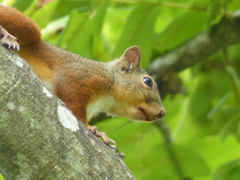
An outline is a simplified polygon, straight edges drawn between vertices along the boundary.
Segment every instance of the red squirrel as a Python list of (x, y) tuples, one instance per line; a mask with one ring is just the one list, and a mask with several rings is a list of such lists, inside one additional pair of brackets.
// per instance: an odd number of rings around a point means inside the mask
[(87, 59), (78, 55), (59, 48), (42, 40), (39, 27), (28, 17), (24, 14), (13, 8), (0, 5), (0, 34), (1, 44), (11, 49), (15, 49), (19, 56), (26, 60), (32, 69), (49, 88), (64, 102), (77, 118), (85, 124), (89, 130), (93, 132), (98, 137), (102, 137), (105, 144), (114, 143), (114, 141), (107, 137), (105, 133), (98, 132), (96, 126), (89, 126), (89, 121), (100, 112), (104, 112), (110, 115), (126, 117), (132, 120), (151, 122), (164, 117), (166, 112), (162, 105), (160, 96), (158, 92), (156, 83), (140, 66), (141, 53), (139, 48), (135, 46), (126, 49), (122, 56), (118, 59), (105, 63)]

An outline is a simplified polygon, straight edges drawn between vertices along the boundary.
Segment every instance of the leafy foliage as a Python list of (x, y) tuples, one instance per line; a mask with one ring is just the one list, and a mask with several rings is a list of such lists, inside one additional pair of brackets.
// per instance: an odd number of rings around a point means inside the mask
[[(130, 123), (125, 119), (116, 117), (96, 124), (100, 130), (105, 132), (116, 141), (120, 151), (126, 153), (125, 162), (139, 180), (148, 179), (182, 179), (186, 178), (198, 180), (223, 179), (235, 180), (240, 178), (239, 163), (240, 147), (239, 143), (240, 131), (240, 81), (239, 77), (240, 63), (239, 45), (235, 45), (213, 55), (204, 61), (179, 73), (188, 94), (179, 94), (174, 97), (170, 95), (165, 98), (163, 102), (168, 113), (164, 119), (167, 123), (174, 141), (170, 143), (165, 142), (164, 136), (154, 124), (144, 124)], [(27, 0), (17, 0), (10, 5), (18, 8), (34, 19), (37, 24), (42, 28), (43, 36), (47, 41), (91, 59), (106, 61), (119, 57), (125, 49), (132, 45), (138, 45), (142, 50), (142, 66), (146, 69), (154, 57), (159, 56), (180, 46), (198, 34), (209, 29), (213, 25), (218, 23), (223, 16), (228, 16), (240, 8), (240, 2), (236, 0), (170, 0), (108, 0), (78, 0), (74, 1), (56, 0), (36, 10), (37, 1)]]

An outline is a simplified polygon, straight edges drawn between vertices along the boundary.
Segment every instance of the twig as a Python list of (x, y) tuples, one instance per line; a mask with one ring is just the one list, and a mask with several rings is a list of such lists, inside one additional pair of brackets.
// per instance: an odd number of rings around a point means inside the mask
[(179, 47), (175, 49), (170, 51), (164, 55), (162, 55), (155, 59), (150, 65), (148, 69), (148, 72), (155, 77), (159, 77), (159, 76), (164, 69), (170, 70), (172, 71), (179, 72), (193, 65), (206, 59), (218, 51), (229, 46), (233, 44), (240, 43), (240, 25), (239, 27), (240, 21), (240, 10), (237, 10), (230, 18), (223, 17), (221, 21), (217, 24), (211, 27), (209, 31), (206, 31), (198, 35), (184, 44)]
[(160, 130), (165, 142), (165, 146), (169, 155), (169, 156), (172, 161), (176, 174), (183, 180), (191, 180), (191, 178), (188, 178), (184, 177), (183, 169), (175, 151), (174, 150), (175, 147), (173, 145), (174, 141), (172, 137), (168, 126), (166, 122), (162, 119), (157, 121), (156, 120), (155, 124), (159, 129)]

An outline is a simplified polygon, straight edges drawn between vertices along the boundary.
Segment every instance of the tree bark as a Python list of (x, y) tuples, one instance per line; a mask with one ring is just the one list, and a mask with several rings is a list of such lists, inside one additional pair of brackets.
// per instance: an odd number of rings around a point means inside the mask
[(114, 150), (110, 148), (98, 139), (79, 122), (59, 99), (53, 95), (30, 69), (26, 62), (16, 55), (16, 53), (0, 46), (0, 141), (0, 171), (6, 179), (27, 179), (25, 180), (47, 179), (52, 180), (61, 179), (92, 180), (90, 179), (105, 180), (117, 179), (120, 180), (135, 179), (134, 177)]

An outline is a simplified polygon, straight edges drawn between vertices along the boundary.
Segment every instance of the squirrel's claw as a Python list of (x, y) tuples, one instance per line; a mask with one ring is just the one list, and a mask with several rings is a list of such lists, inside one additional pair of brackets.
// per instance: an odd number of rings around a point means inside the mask
[(2, 38), (1, 44), (6, 47), (10, 49), (16, 50), (15, 49), (18, 51), (19, 51), (20, 47), (16, 40), (15, 39), (11, 39), (8, 35), (7, 37)]
[(112, 144), (116, 145), (116, 142), (108, 137), (106, 134), (107, 133), (101, 132), (95, 132), (95, 134), (94, 132), (95, 136), (100, 137), (102, 138), (105, 144), (109, 145), (110, 143), (114, 143)]
[(19, 51), (20, 47), (19, 43), (17, 42), (17, 38), (8, 33), (4, 28), (3, 29), (1, 25), (0, 28), (0, 38), (2, 39), (1, 42), (2, 45), (10, 49), (14, 49), (12, 50), (17, 49), (15, 50)]
[[(106, 134), (107, 133), (102, 132), (98, 132), (98, 130), (96, 126), (91, 126), (87, 124), (86, 123), (87, 128), (97, 137), (100, 137), (104, 140), (102, 141), (113, 150), (114, 150), (115, 153), (122, 159), (123, 159), (125, 155), (123, 154), (125, 153), (120, 153), (116, 145), (116, 142), (108, 137)], [(110, 145), (111, 144), (113, 145)]]
[(115, 145), (116, 145), (116, 142), (108, 137), (106, 134), (107, 133), (102, 132), (98, 132), (98, 130), (96, 126), (87, 126), (87, 127), (95, 136), (100, 137), (102, 138), (104, 143), (108, 145), (111, 143)]

